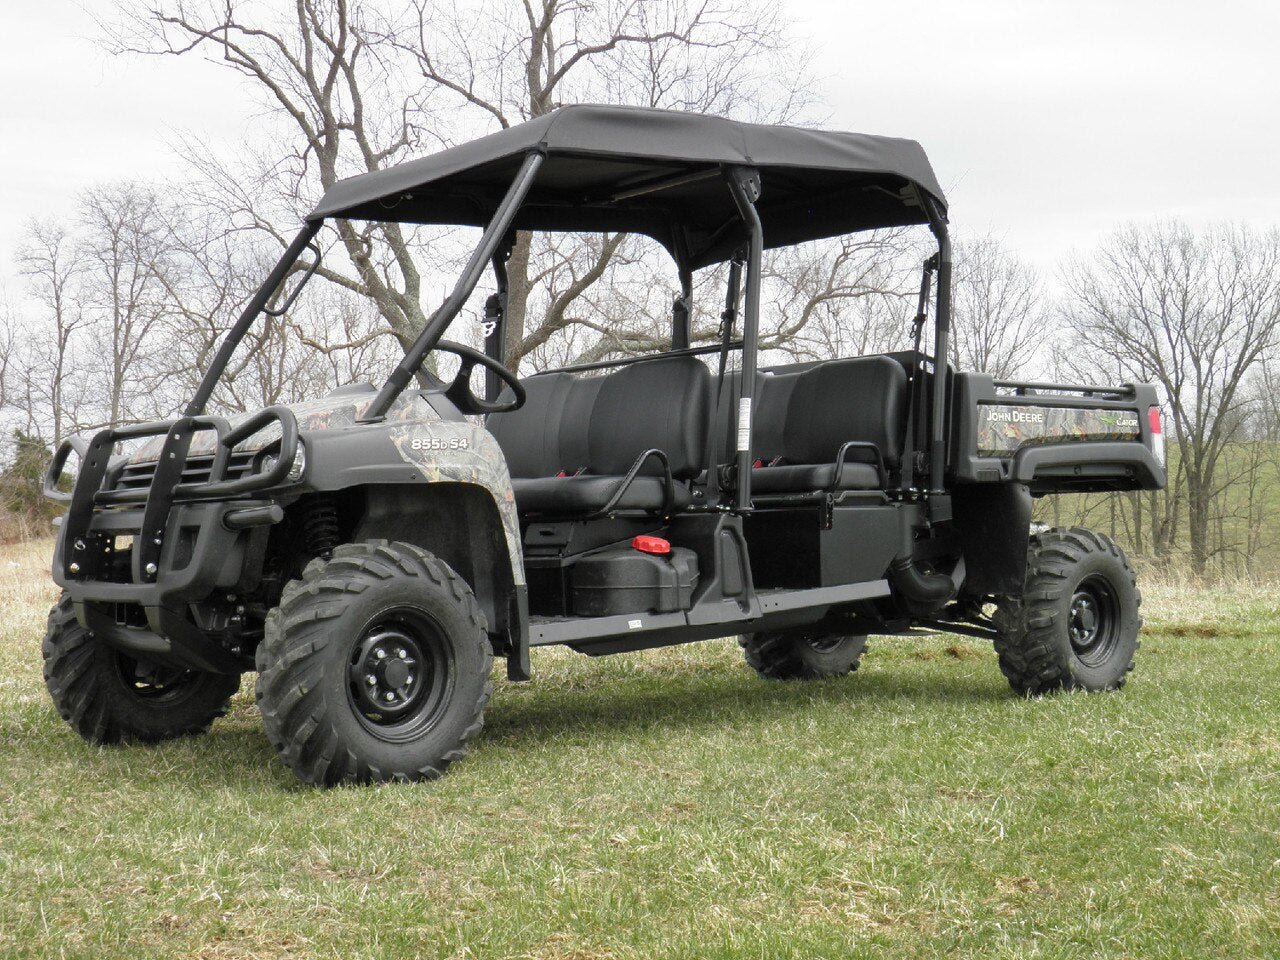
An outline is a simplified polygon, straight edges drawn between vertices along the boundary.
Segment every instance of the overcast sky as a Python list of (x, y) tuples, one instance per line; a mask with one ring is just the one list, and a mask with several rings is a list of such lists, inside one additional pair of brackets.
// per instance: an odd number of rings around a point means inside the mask
[[(1280, 224), (1280, 10), (1274, 0), (1108, 0), (960, 0), (874, 3), (857, 0), (783, 0), (794, 12), (795, 32), (814, 46), (820, 89), (833, 128), (911, 137), (923, 143), (949, 196), (952, 223), (957, 230), (993, 233), (1047, 271), (1072, 250), (1085, 250), (1121, 221), (1177, 215), (1198, 223), (1233, 217), (1265, 226)], [(11, 276), (15, 241), (27, 217), (70, 212), (77, 191), (97, 181), (124, 178), (163, 180), (178, 168), (169, 144), (180, 132), (232, 143), (248, 136), (253, 120), (240, 80), (224, 68), (192, 59), (110, 57), (97, 46), (93, 13), (114, 9), (103, 0), (5, 0), (5, 51), (0, 67), (0, 277)]]

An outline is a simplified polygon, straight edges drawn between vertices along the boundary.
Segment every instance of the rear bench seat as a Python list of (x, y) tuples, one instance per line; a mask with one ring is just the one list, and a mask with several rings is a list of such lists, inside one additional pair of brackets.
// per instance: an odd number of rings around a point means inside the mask
[[(546, 374), (525, 379), (527, 401), (518, 411), (490, 415), (486, 426), (503, 450), (511, 474), (517, 508), (521, 514), (580, 516), (596, 513), (608, 504), (641, 453), (656, 448), (666, 455), (674, 481), (672, 508), (687, 507), (693, 498), (687, 483), (705, 468), (705, 447), (710, 398), (710, 375), (705, 363), (688, 356), (641, 361), (604, 376), (579, 377), (567, 372)], [(661, 462), (651, 457), (613, 509), (657, 511), (663, 508), (667, 493)]]
[[(773, 368), (757, 377), (753, 453), (757, 465), (752, 474), (752, 493), (760, 495), (799, 493), (834, 489), (839, 451), (847, 441), (873, 445), (882, 460), (886, 472), (882, 476), (872, 449), (850, 449), (840, 476), (840, 490), (882, 490), (889, 474), (900, 468), (907, 415), (907, 376), (904, 362), (895, 355), (875, 355)], [(736, 375), (724, 385), (718, 410), (717, 459), (722, 465), (732, 460), (725, 441), (733, 436), (734, 402), (739, 383)]]
[[(839, 471), (839, 490), (876, 490), (884, 487), (888, 472), (899, 468), (906, 420), (907, 377), (902, 366), (886, 356), (874, 356), (824, 362), (797, 374), (781, 374), (795, 381), (789, 391), (777, 452), (761, 447), (757, 459), (765, 464), (752, 471), (752, 492), (759, 494), (798, 492), (835, 489)], [(843, 468), (837, 471), (837, 458), (843, 445), (849, 442), (872, 445), (848, 450)], [(876, 462), (877, 451), (886, 471), (883, 475)]]

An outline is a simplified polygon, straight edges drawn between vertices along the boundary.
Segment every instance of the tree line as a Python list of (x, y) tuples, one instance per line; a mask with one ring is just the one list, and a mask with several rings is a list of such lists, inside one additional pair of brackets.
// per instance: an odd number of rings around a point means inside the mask
[[(193, 388), (224, 331), (323, 190), (344, 176), (373, 170), (543, 114), (567, 102), (608, 102), (704, 111), (764, 122), (807, 122), (819, 117), (806, 55), (774, 1), (651, 0), (415, 0), (407, 5), (364, 0), (306, 0), (280, 7), (225, 0), (159, 0), (146, 9), (129, 6), (104, 24), (104, 44), (119, 56), (203, 57), (238, 74), (260, 130), (247, 145), (176, 141), (185, 172), (171, 183), (101, 183), (80, 196), (73, 216), (28, 224), (12, 269), (18, 292), (0, 317), (0, 417), (8, 440), (0, 449), (0, 500), (17, 532), (40, 529), (31, 475), (49, 448), (73, 431), (171, 415)], [(1150, 495), (1063, 498), (1039, 505), (1045, 518), (1108, 525), (1139, 554), (1194, 573), (1253, 571), (1268, 553), (1280, 422), (1274, 386), (1280, 322), (1280, 238), (1235, 223), (1199, 229), (1170, 220), (1125, 226), (1045, 277), (996, 238), (959, 235), (952, 362), (1002, 378), (1111, 382), (1155, 381), (1162, 389), (1171, 466), (1170, 489)], [(239, 353), (214, 403), (228, 412), (315, 396), (341, 383), (381, 378), (416, 333), (474, 237), (467, 231), (340, 222), (320, 234), (324, 257), (315, 282), (288, 315), (261, 322)], [(636, 236), (519, 235), (509, 267), (508, 363), (522, 371), (659, 349), (669, 341), (675, 272), (656, 243)], [(931, 251), (919, 231), (887, 231), (776, 251), (767, 258), (762, 333), (766, 357), (803, 359), (907, 348), (921, 261)], [(695, 286), (694, 342), (711, 342), (717, 335), (723, 274), (707, 269)], [(480, 290), (463, 337), (478, 342)]]

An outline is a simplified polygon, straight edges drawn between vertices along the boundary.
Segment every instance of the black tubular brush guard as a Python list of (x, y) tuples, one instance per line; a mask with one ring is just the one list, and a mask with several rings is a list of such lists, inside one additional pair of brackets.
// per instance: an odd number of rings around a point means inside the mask
[[(169, 518), (174, 504), (206, 501), (237, 500), (285, 482), (299, 450), (298, 425), (293, 412), (284, 406), (271, 406), (253, 414), (233, 427), (224, 417), (204, 415), (104, 429), (86, 444), (77, 438), (63, 442), (54, 455), (44, 479), (44, 495), (69, 504), (60, 539), (64, 547), (59, 570), (63, 583), (92, 582), (86, 546), (99, 507), (142, 505), (142, 518), (135, 531), (118, 531), (135, 536), (130, 584), (100, 584), (104, 588), (135, 587), (131, 590), (110, 589), (111, 599), (144, 601), (154, 592), (144, 588), (157, 581)], [(149, 488), (140, 489), (103, 489), (117, 442), (159, 435), (166, 435)], [(225, 478), (234, 447), (275, 423), (280, 433), (274, 462), (266, 469), (239, 478)], [(181, 483), (194, 435), (212, 430), (217, 437), (208, 480), (196, 483)], [(71, 452), (79, 453), (82, 462), (72, 493), (56, 488)]]

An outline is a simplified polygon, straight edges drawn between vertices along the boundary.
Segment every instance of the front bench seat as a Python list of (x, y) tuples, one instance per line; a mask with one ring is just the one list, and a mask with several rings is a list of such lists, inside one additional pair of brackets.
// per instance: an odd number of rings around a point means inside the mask
[(779, 494), (832, 490), (880, 490), (886, 483), (869, 449), (850, 450), (836, 486), (838, 452), (847, 441), (873, 444), (882, 459), (886, 473), (899, 467), (907, 413), (907, 375), (902, 365), (889, 357), (881, 355), (822, 362), (799, 373), (782, 375), (795, 379), (787, 397), (779, 451), (762, 451), (780, 458), (783, 464), (755, 468), (752, 472), (752, 493)]
[[(519, 412), (491, 417), (489, 427), (507, 456), (517, 508), (521, 514), (584, 516), (597, 512), (608, 504), (641, 453), (656, 448), (667, 456), (672, 476), (672, 509), (683, 509), (693, 501), (686, 482), (703, 470), (710, 394), (710, 374), (706, 366), (693, 356), (638, 361), (604, 377), (580, 379), (562, 373), (529, 379), (526, 390), (542, 379), (569, 377), (568, 388), (559, 382), (529, 391), (529, 399)], [(660, 461), (651, 457), (624, 492), (614, 509), (657, 511), (663, 509), (667, 488)], [(548, 454), (548, 435), (556, 433), (555, 454)]]

